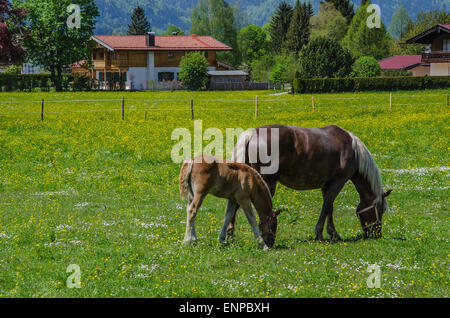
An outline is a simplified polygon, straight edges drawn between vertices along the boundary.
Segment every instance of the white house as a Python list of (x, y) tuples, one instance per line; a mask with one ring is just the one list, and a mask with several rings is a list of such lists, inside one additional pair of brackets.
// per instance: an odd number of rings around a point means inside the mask
[(178, 79), (179, 65), (182, 57), (188, 52), (203, 52), (209, 64), (209, 72), (221, 69), (217, 61), (216, 53), (220, 51), (229, 51), (233, 49), (209, 36), (185, 35), (158, 36), (151, 32), (146, 35), (96, 35), (91, 38), (98, 43), (92, 54), (93, 67), (88, 70), (81, 67), (72, 69), (72, 73), (85, 73), (103, 85), (121, 88), (142, 90), (175, 84)]

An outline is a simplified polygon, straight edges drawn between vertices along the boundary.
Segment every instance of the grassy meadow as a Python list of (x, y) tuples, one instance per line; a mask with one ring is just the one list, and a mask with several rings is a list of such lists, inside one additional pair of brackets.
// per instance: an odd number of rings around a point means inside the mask
[[(49, 93), (0, 93), (0, 297), (449, 297), (449, 291), (449, 145), (449, 109), (446, 103), (446, 90), (393, 92), (393, 107), (389, 109), (389, 92), (379, 92), (314, 95), (316, 111), (312, 112), (311, 95), (268, 95), (272, 92), (123, 92)], [(221, 245), (217, 239), (222, 223), (226, 201), (211, 196), (207, 197), (196, 219), (198, 244), (187, 247), (182, 244), (185, 229), (186, 203), (180, 200), (178, 190), (179, 165), (171, 161), (171, 151), (176, 142), (170, 139), (174, 128), (184, 127), (193, 130), (189, 107), (191, 97), (194, 101), (194, 118), (203, 120), (203, 129), (217, 127), (225, 134), (225, 128), (247, 128), (276, 123), (308, 127), (336, 124), (354, 133), (367, 145), (381, 171), (385, 190), (391, 187), (394, 191), (388, 199), (389, 209), (383, 218), (383, 239), (364, 241), (355, 210), (360, 199), (353, 185), (349, 182), (335, 201), (334, 223), (344, 242), (318, 243), (314, 241), (314, 228), (322, 205), (321, 190), (297, 192), (279, 185), (273, 206), (287, 210), (280, 215), (277, 240), (273, 249), (266, 251), (259, 250), (243, 213), (239, 212), (235, 237), (226, 245)], [(65, 271), (70, 264), (79, 264), (81, 272), (81, 288), (68, 288), (65, 283), (71, 274)], [(377, 264), (381, 271), (381, 288), (367, 288), (368, 265)], [(45, 100), (44, 122), (40, 121), (41, 98)], [(125, 98), (125, 120), (121, 120), (121, 97)], [(254, 115), (255, 95), (259, 98), (258, 118)]]

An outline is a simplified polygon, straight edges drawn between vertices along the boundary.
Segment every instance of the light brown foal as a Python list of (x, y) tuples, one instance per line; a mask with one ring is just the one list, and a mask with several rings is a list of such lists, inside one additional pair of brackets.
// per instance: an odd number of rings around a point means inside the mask
[[(229, 201), (226, 214), (223, 227), (219, 237), (220, 242), (225, 242), (227, 227), (234, 213), (232, 207), (237, 203), (243, 210), (251, 226), (255, 238), (261, 248), (266, 249), (273, 246), (275, 240), (277, 224), (277, 217), (279, 211), (273, 213), (272, 197), (269, 188), (258, 172), (251, 167), (240, 163), (229, 163), (217, 158), (207, 155), (200, 155), (192, 159), (185, 161), (181, 167), (179, 183), (181, 197), (188, 200), (186, 230), (184, 242), (188, 244), (197, 240), (195, 229), (195, 217), (205, 197), (210, 193), (216, 197), (228, 199)], [(258, 213), (260, 221), (259, 230), (252, 207), (252, 203)]]

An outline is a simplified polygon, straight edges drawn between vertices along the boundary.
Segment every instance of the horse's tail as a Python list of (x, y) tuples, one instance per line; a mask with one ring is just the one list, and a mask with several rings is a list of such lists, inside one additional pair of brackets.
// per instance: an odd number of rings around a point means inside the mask
[(357, 137), (350, 133), (350, 135), (352, 138), (352, 147), (355, 152), (355, 156), (358, 166), (358, 172), (367, 179), (371, 186), (372, 190), (379, 198), (383, 192), (382, 187), (382, 181), (380, 172), (374, 160), (372, 155), (368, 149), (362, 141)]
[(248, 129), (248, 130), (242, 133), (239, 137), (232, 156), (232, 162), (245, 163), (246, 159), (246, 156), (248, 145), (252, 137), (255, 133), (255, 129)]
[(188, 198), (189, 194), (193, 197), (193, 192), (191, 182), (191, 177), (193, 165), (193, 161), (194, 160), (190, 159), (184, 162), (181, 168), (180, 172), (179, 181), (179, 185), (180, 195), (182, 199), (184, 199)]

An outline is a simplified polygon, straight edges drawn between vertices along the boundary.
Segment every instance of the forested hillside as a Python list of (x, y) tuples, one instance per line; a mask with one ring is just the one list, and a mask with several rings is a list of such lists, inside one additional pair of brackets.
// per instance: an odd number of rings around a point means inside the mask
[[(130, 16), (132, 11), (137, 5), (141, 5), (144, 9), (151, 23), (153, 30), (159, 33), (166, 29), (170, 24), (178, 26), (185, 31), (189, 32), (190, 28), (190, 19), (191, 9), (197, 4), (198, 0), (99, 0), (95, 0), (100, 10), (101, 15), (97, 22), (96, 34), (122, 34), (126, 33), (127, 27), (130, 22)], [(384, 23), (388, 26), (395, 9), (402, 4), (407, 10), (409, 15), (414, 19), (419, 12), (435, 9), (450, 11), (450, 0), (375, 0), (371, 2), (380, 5), (382, 12), (382, 18)], [(256, 24), (261, 26), (268, 22), (281, 0), (230, 0), (229, 2), (239, 7), (245, 18), (245, 23), (249, 23)], [(321, 0), (310, 0), (315, 12), (317, 12)], [(360, 4), (362, 0), (353, 0), (356, 9)], [(296, 0), (285, 0), (289, 3), (294, 4)], [(307, 3), (309, 0), (300, 0)]]

